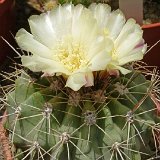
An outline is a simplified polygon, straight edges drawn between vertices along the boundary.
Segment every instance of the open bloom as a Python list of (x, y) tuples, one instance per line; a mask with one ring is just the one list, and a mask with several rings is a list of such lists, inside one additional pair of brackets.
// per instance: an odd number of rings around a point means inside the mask
[(24, 29), (19, 30), (16, 36), (16, 40), (21, 49), (31, 53), (31, 55), (23, 56), (21, 57), (23, 65), (31, 70), (36, 72), (41, 70), (44, 74), (51, 75), (63, 75), (66, 79), (66, 85), (76, 91), (80, 89), (83, 86), (92, 86), (94, 82), (93, 77), (93, 71), (98, 71), (106, 69), (106, 65), (110, 62), (111, 58), (110, 54), (113, 49), (113, 43), (111, 39), (99, 33), (99, 27), (97, 21), (90, 10), (86, 8), (81, 5), (74, 6), (71, 4), (67, 4), (59, 7), (49, 12), (42, 14), (38, 16), (31, 16), (29, 19), (29, 23), (32, 35)]
[(32, 54), (22, 56), (22, 64), (31, 70), (36, 72), (41, 71), (46, 75), (63, 75), (66, 79), (66, 85), (75, 91), (79, 90), (83, 86), (92, 86), (94, 82), (93, 75), (93, 71), (97, 71), (106, 70), (111, 73), (116, 70), (120, 70), (122, 74), (126, 74), (130, 71), (123, 66), (130, 62), (140, 60), (142, 59), (147, 47), (142, 37), (142, 29), (132, 18), (126, 21), (124, 16), (120, 10), (118, 10), (111, 12), (110, 6), (103, 4), (92, 4), (88, 9), (80, 5), (75, 6), (71, 4), (60, 6), (49, 12), (36, 16), (31, 16), (29, 19), (29, 23), (31, 31), (31, 34), (24, 29), (20, 29), (17, 34), (16, 37), (17, 42), (22, 49)]
[(110, 54), (110, 56), (113, 58), (107, 66), (107, 70), (109, 71), (116, 70), (120, 70), (122, 74), (126, 74), (131, 71), (126, 69), (122, 66), (130, 62), (136, 61), (142, 59), (146, 50), (147, 46), (144, 42), (143, 38), (142, 37), (143, 32), (140, 26), (136, 23), (134, 19), (129, 19), (127, 22), (122, 12), (118, 10), (111, 12), (111, 9), (109, 5), (105, 4), (93, 4), (89, 7), (93, 14), (96, 19), (100, 29), (101, 34), (112, 39), (114, 41), (114, 45)]

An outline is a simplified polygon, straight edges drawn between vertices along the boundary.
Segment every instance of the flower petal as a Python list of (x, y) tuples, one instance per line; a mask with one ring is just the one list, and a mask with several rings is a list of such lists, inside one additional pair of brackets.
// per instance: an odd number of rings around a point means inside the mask
[[(144, 55), (145, 49), (142, 49), (142, 46), (141, 48), (137, 48), (133, 50), (127, 55), (121, 58), (119, 58), (119, 64), (122, 65), (126, 64), (126, 62), (129, 63), (127, 62), (139, 61), (137, 60), (142, 60)], [(143, 48), (145, 48), (146, 45), (145, 44)]]
[(85, 77), (87, 84), (86, 82), (85, 87), (93, 86), (94, 84), (94, 77), (92, 72), (87, 72), (89, 73), (86, 73)]
[[(110, 62), (111, 58), (110, 53), (113, 48), (113, 43), (111, 39), (106, 38), (101, 41), (97, 42), (97, 45), (96, 42), (94, 47), (91, 47), (90, 53), (88, 55), (90, 59), (90, 67), (89, 67), (92, 71), (105, 70), (108, 63)], [(91, 57), (92, 53), (95, 56)]]
[(114, 39), (116, 39), (120, 32), (125, 22), (126, 21), (124, 16), (122, 12), (119, 10), (118, 10), (111, 12), (111, 9), (109, 5), (105, 4), (98, 4), (92, 3), (94, 4), (91, 4), (89, 8), (93, 13), (93, 14), (97, 21), (99, 26), (104, 33), (105, 34), (111, 38)]
[(63, 36), (64, 35), (69, 34), (71, 33), (72, 17), (73, 4), (66, 4), (62, 6), (60, 5), (56, 8), (49, 12), (39, 15), (40, 16), (35, 15), (30, 17), (29, 20), (31, 31), (35, 38), (42, 43), (52, 49), (54, 48), (54, 42), (61, 39)]
[(69, 3), (70, 4), (65, 4), (62, 6), (60, 5), (56, 8), (50, 12), (48, 13), (50, 18), (51, 24), (52, 22), (52, 27), (54, 30), (57, 37), (62, 38), (64, 35), (69, 34), (71, 33), (72, 23), (73, 12), (74, 8), (75, 8), (73, 4)]
[(142, 35), (138, 33), (133, 33), (131, 34), (130, 34), (127, 36), (126, 37), (120, 44), (117, 48), (116, 51), (116, 53), (115, 54), (119, 57), (117, 58), (121, 58), (127, 56), (135, 47), (142, 39)]
[(109, 37), (113, 38), (115, 40), (119, 34), (122, 29), (124, 25), (126, 20), (125, 19), (124, 15), (123, 14), (120, 10), (115, 10), (117, 11), (112, 12), (109, 17), (108, 22), (106, 25), (106, 29), (107, 29), (109, 33)]
[(44, 45), (48, 47), (52, 48), (54, 44), (54, 42), (56, 38), (55, 30), (53, 29), (50, 18), (48, 14), (41, 14), (40, 16), (34, 15), (30, 17), (28, 21), (29, 21), (30, 28), (33, 35), (35, 39)]
[(109, 16), (111, 12), (111, 7), (109, 5), (105, 4), (103, 4), (99, 3), (99, 4), (94, 3), (90, 5), (89, 8), (92, 12), (97, 21), (98, 24), (101, 29), (105, 28), (108, 22)]
[[(89, 10), (85, 8), (81, 6), (83, 5), (77, 5), (74, 10), (73, 14), (72, 25), (72, 30), (73, 40), (80, 43), (85, 44), (85, 46), (89, 46), (95, 38), (97, 36), (98, 32), (98, 27), (97, 23), (95, 19), (90, 11), (91, 10)], [(78, 13), (77, 11), (78, 8)]]
[(22, 65), (28, 68), (33, 71), (38, 72), (40, 71), (45, 72), (49, 74), (60, 73), (64, 73), (66, 74), (67, 72), (63, 65), (60, 63), (56, 61), (47, 59), (37, 56), (22, 56), (21, 61), (22, 61)]
[(123, 74), (125, 75), (126, 74), (130, 73), (131, 71), (127, 69), (126, 69), (123, 67), (117, 65), (111, 64), (110, 63), (107, 67), (107, 69), (109, 72), (113, 72), (113, 70), (118, 70)]
[(22, 65), (28, 68), (34, 72), (40, 72), (42, 69), (42, 67), (37, 63), (36, 58), (37, 57), (31, 56), (21, 56)]
[(77, 74), (70, 75), (67, 80), (66, 85), (66, 87), (69, 87), (75, 91), (77, 91), (83, 86), (87, 84), (86, 76), (85, 73), (75, 73)]
[(133, 19), (129, 19), (123, 27), (119, 35), (115, 41), (115, 48), (118, 48), (125, 39), (126, 41), (126, 37), (127, 37), (131, 34), (136, 34), (134, 33), (138, 34), (137, 33), (142, 36), (143, 31), (142, 31), (141, 27), (137, 24), (136, 25), (136, 21)]
[(15, 38), (18, 44), (21, 48), (22, 49), (26, 51), (31, 52), (33, 54), (38, 55), (42, 57), (50, 59), (52, 54), (51, 50), (36, 40), (34, 39), (33, 35), (29, 33), (24, 29), (20, 29), (17, 33)]
[(132, 71), (120, 66), (116, 66), (117, 69), (124, 75), (125, 75), (131, 72)]

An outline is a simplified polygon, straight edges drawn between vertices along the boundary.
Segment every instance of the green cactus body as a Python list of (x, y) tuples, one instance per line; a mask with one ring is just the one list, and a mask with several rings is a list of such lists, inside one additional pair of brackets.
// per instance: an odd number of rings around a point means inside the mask
[[(5, 126), (11, 134), (11, 140), (17, 149), (15, 152), (15, 159), (34, 159), (68, 160), (126, 160), (128, 159), (137, 160), (149, 158), (154, 153), (156, 148), (154, 138), (154, 127), (159, 120), (155, 113), (156, 108), (155, 104), (150, 97), (153, 87), (152, 82), (148, 81), (143, 75), (138, 72), (133, 72), (126, 76), (121, 76), (120, 78), (108, 77), (104, 84), (98, 85), (87, 89), (83, 87), (79, 92), (74, 92), (67, 88), (63, 87), (61, 80), (57, 78), (51, 78), (45, 77), (34, 80), (24, 71), (17, 79), (15, 83), (15, 89), (7, 94), (6, 95), (6, 106), (8, 117)], [(101, 90), (100, 86), (104, 85), (105, 89)]]

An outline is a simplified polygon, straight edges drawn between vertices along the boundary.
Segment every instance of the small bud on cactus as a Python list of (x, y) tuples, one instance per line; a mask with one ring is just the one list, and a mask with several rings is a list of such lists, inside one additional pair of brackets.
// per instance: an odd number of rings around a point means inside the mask
[[(22, 28), (16, 35), (17, 42), (21, 49), (31, 53), (21, 56), (23, 68), (16, 70), (15, 81), (14, 87), (10, 90), (3, 88), (5, 95), (2, 99), (7, 113), (5, 127), (8, 131), (11, 138), (11, 144), (16, 148), (13, 152), (13, 159), (22, 160), (28, 159), (35, 160), (136, 160), (140, 160), (153, 159), (158, 156), (160, 143), (159, 140), (159, 118), (156, 112), (159, 111), (159, 87), (160, 81), (156, 70), (145, 73), (144, 68), (137, 65), (138, 63), (134, 62), (142, 59), (146, 49), (146, 45), (142, 37), (142, 31), (139, 25), (132, 19), (126, 21), (122, 12), (118, 10), (111, 12), (110, 6), (103, 4), (92, 4), (89, 8), (79, 5), (66, 4), (53, 10), (38, 16), (33, 16), (29, 19), (32, 35)], [(14, 79), (12, 73), (9, 79)]]

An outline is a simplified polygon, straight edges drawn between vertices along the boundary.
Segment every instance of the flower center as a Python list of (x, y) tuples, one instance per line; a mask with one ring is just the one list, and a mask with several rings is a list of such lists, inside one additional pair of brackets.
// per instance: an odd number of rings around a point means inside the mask
[(114, 48), (111, 53), (112, 59), (113, 61), (117, 61), (118, 59), (116, 53), (116, 49)]
[(109, 36), (109, 30), (106, 28), (103, 29), (103, 33), (105, 36)]
[(60, 61), (65, 67), (68, 71), (72, 73), (73, 72), (77, 70), (86, 66), (87, 66), (88, 62), (85, 56), (84, 47), (80, 46), (82, 45), (76, 44), (69, 44), (66, 46), (67, 45), (63, 46), (63, 45), (59, 47), (58, 52), (58, 57)]

